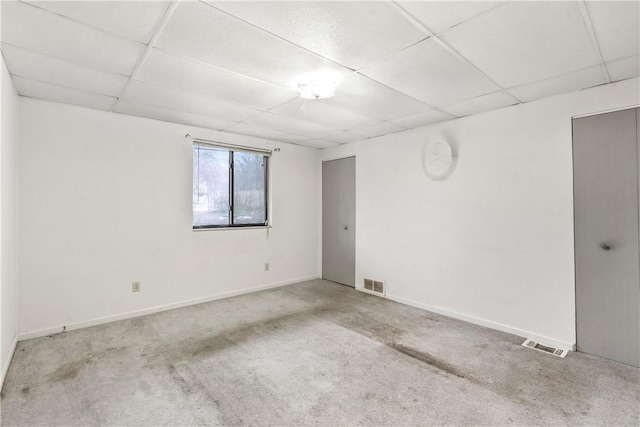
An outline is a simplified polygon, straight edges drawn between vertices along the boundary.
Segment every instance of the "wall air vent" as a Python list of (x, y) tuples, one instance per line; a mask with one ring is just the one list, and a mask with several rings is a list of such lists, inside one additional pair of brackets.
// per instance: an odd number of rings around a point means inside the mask
[(364, 278), (364, 285), (363, 287), (365, 291), (368, 291), (372, 293), (381, 295), (385, 295), (385, 285), (383, 281), (379, 281), (371, 279)]
[(373, 291), (374, 281), (370, 279), (366, 279), (365, 277), (364, 282), (364, 289), (371, 291)]
[(384, 283), (380, 281), (374, 281), (373, 287), (373, 291), (379, 293), (384, 294)]
[(546, 346), (530, 339), (526, 339), (522, 346), (534, 349), (543, 352), (551, 354), (558, 357), (564, 358), (567, 354), (569, 350), (554, 348), (555, 347)]

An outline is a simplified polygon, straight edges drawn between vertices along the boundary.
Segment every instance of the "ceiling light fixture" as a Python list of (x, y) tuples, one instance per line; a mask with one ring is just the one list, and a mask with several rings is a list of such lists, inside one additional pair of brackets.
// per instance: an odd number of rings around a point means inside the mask
[(315, 99), (328, 98), (334, 96), (336, 88), (339, 82), (339, 78), (338, 75), (330, 71), (323, 70), (318, 72), (306, 73), (300, 76), (296, 79), (295, 84), (300, 94), (300, 97), (306, 99)]

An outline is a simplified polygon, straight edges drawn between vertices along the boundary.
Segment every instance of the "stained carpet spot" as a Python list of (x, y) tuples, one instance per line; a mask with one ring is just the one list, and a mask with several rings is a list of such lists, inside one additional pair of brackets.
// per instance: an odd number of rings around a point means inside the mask
[(398, 343), (392, 343), (386, 345), (397, 351), (436, 368), (448, 374), (467, 379), (467, 377), (451, 365), (425, 352), (421, 352), (417, 350)]
[[(52, 375), (53, 379), (58, 381), (69, 380), (76, 378), (78, 374), (78, 369), (76, 368), (74, 362), (70, 364), (66, 364), (57, 369)], [(85, 362), (80, 362), (83, 364)]]
[(180, 388), (183, 394), (188, 395), (193, 393), (193, 389), (189, 383), (178, 373), (174, 365), (169, 365), (168, 369), (173, 378), (176, 383)]

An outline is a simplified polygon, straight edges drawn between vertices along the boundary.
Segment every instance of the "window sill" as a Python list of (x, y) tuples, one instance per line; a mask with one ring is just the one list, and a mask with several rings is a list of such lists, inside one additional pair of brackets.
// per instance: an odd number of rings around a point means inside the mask
[(210, 227), (192, 228), (192, 231), (196, 232), (209, 231), (218, 231), (241, 230), (246, 230), (267, 229), (272, 228), (271, 224), (264, 226), (254, 226), (220, 227)]

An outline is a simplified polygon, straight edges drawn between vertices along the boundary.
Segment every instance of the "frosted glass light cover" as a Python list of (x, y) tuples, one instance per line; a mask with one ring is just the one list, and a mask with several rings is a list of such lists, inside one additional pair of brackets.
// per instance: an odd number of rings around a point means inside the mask
[(321, 72), (307, 73), (300, 76), (295, 83), (299, 92), (301, 97), (305, 99), (317, 99), (328, 98), (334, 96), (338, 81), (338, 76), (331, 72), (327, 71), (319, 71)]

